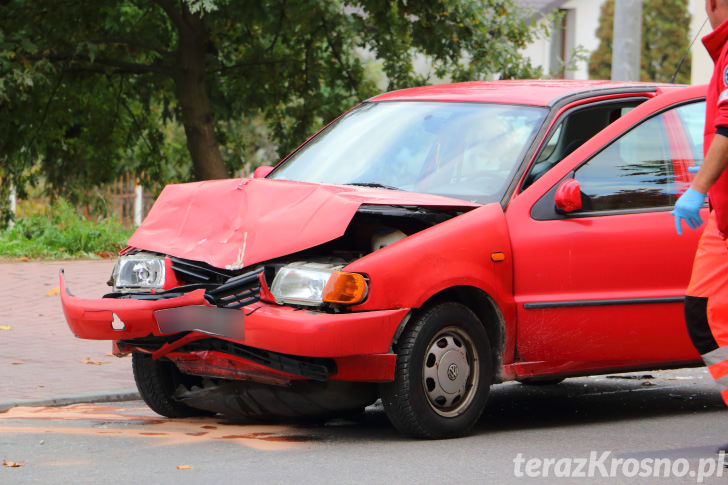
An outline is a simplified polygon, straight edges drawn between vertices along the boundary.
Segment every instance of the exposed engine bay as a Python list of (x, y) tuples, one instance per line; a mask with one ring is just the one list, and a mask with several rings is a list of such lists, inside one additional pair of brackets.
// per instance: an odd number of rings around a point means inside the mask
[[(161, 299), (175, 297), (193, 290), (204, 289), (206, 301), (220, 308), (238, 309), (255, 302), (261, 298), (261, 282), (266, 287), (263, 292), (271, 288), (279, 271), (287, 265), (298, 262), (302, 265), (322, 265), (336, 270), (368, 254), (463, 213), (463, 209), (449, 210), (413, 207), (362, 205), (356, 213), (343, 236), (318, 246), (238, 270), (218, 268), (206, 263), (170, 256), (171, 267), (180, 285), (166, 290), (151, 292), (145, 289), (117, 285), (115, 275), (120, 272), (116, 268), (108, 285), (114, 286), (114, 292), (107, 294), (105, 298)], [(122, 255), (147, 258), (148, 252), (135, 248), (128, 248)], [(321, 310), (334, 312), (343, 310), (340, 305), (324, 305)]]

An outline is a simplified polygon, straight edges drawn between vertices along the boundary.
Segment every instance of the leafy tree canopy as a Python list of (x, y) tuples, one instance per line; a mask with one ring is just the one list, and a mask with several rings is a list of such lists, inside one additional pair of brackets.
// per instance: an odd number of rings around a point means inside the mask
[[(0, 143), (0, 179), (5, 190), (10, 180), (22, 189), (26, 180), (41, 176), (53, 191), (66, 194), (110, 180), (122, 172), (143, 169), (155, 180), (224, 178), (242, 165), (237, 150), (225, 147), (244, 139), (237, 131), (250, 120), (263, 118), (283, 154), (347, 108), (385, 88), (392, 89), (424, 84), (436, 78), (463, 80), (533, 76), (536, 72), (518, 53), (535, 35), (528, 17), (517, 13), (511, 0), (69, 0), (0, 0)], [(363, 59), (376, 58), (387, 86), (377, 86)], [(432, 65), (430, 73), (417, 72), (412, 65), (425, 55)], [(184, 126), (184, 146), (174, 142), (175, 126)]]
[[(688, 0), (644, 0), (642, 11), (641, 57), (640, 81), (669, 82), (681, 59), (689, 47), (689, 32), (690, 18)], [(602, 6), (597, 36), (600, 40), (599, 47), (592, 53), (589, 64), (589, 71), (591, 79), (610, 79), (611, 75), (614, 14), (614, 0), (607, 0)], [(675, 82), (690, 84), (691, 58), (688, 56), (678, 72)]]

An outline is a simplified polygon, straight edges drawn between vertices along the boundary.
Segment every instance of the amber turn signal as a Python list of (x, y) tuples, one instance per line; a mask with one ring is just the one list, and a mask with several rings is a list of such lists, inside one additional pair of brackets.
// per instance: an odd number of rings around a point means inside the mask
[(367, 289), (367, 284), (365, 279), (361, 274), (334, 271), (328, 281), (322, 296), (322, 300), (329, 303), (350, 304), (358, 303), (364, 299)]

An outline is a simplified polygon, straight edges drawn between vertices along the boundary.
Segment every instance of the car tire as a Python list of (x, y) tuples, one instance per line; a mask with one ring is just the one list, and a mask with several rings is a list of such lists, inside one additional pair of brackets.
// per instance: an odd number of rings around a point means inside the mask
[(158, 414), (171, 418), (182, 418), (196, 416), (210, 415), (210, 412), (194, 408), (176, 400), (174, 396), (175, 392), (180, 385), (190, 387), (198, 378), (186, 375), (179, 371), (175, 365), (169, 361), (152, 359), (150, 354), (136, 352), (132, 353), (132, 367), (136, 385), (142, 398), (149, 407)]
[(485, 407), (493, 377), (493, 359), (489, 339), (483, 324), (471, 310), (459, 303), (447, 302), (437, 305), (427, 310), (409, 324), (398, 341), (395, 377), (393, 382), (380, 385), (380, 392), (385, 411), (392, 424), (401, 432), (417, 438), (437, 439), (457, 437), (468, 433), (480, 417)]
[(361, 412), (365, 407), (375, 402), (378, 397), (378, 390), (376, 384), (364, 382), (330, 381), (325, 382), (295, 381), (284, 387), (247, 381), (217, 380), (204, 382), (192, 389), (176, 393), (176, 397), (183, 403), (197, 409), (203, 409), (230, 417), (242, 417), (260, 420), (292, 419), (297, 420), (323, 420)]

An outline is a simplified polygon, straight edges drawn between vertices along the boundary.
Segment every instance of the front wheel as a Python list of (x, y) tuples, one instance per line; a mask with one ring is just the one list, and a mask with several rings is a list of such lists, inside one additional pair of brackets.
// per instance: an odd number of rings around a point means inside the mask
[(484, 410), (493, 376), (493, 362), (489, 339), (483, 325), (473, 312), (461, 304), (449, 302), (432, 307), (409, 325), (399, 340), (395, 377), (393, 382), (381, 385), (380, 391), (386, 414), (395, 427), (403, 433), (420, 438), (450, 438), (466, 434), (478, 420)]
[(164, 360), (153, 360), (150, 354), (135, 352), (132, 355), (132, 365), (135, 382), (141, 396), (147, 405), (158, 414), (171, 418), (181, 418), (195, 416), (211, 415), (210, 412), (191, 407), (181, 402), (175, 398), (175, 393), (180, 385), (188, 388), (202, 380), (197, 377), (184, 374), (178, 370), (174, 363)]

